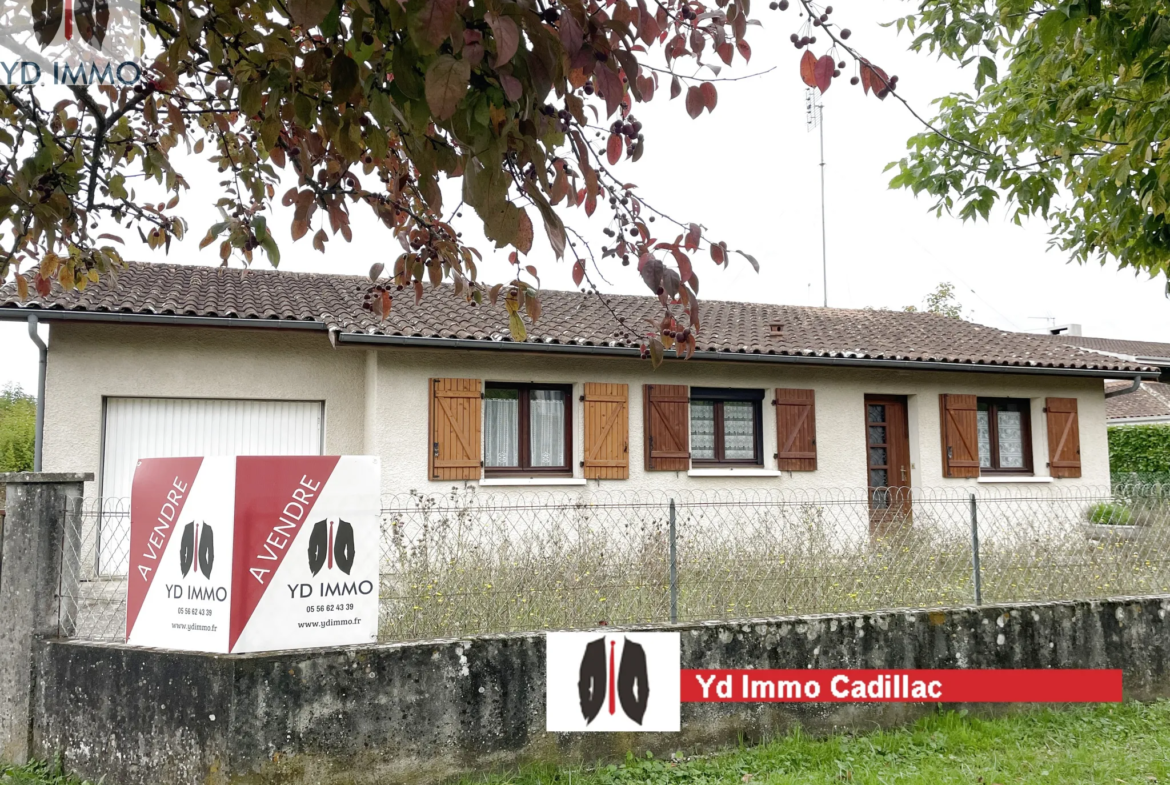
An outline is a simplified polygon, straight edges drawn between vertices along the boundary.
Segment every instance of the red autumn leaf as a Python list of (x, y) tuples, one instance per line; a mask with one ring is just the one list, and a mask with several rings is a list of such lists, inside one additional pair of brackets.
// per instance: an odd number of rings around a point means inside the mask
[(382, 290), (380, 298), (381, 311), (383, 320), (387, 319), (390, 314), (392, 306), (392, 300), (390, 295), (386, 290)]
[(815, 81), (822, 94), (827, 91), (831, 83), (836, 65), (832, 57), (825, 55), (816, 61), (814, 68)]
[(510, 61), (517, 50), (520, 39), (520, 30), (513, 18), (497, 15), (489, 10), (485, 15), (484, 19), (491, 29), (496, 46), (497, 53), (495, 67), (503, 65)]
[(677, 76), (673, 76), (671, 84), (671, 94), (670, 96), (672, 100), (678, 96), (681, 92), (681, 84)]
[(611, 133), (607, 143), (607, 160), (610, 165), (614, 165), (620, 160), (623, 148), (622, 137), (615, 133)]
[(423, 296), (423, 285), (421, 281), (415, 281), (413, 285), (415, 293), (416, 299), (416, 305), (420, 302)]
[(817, 86), (814, 70), (816, 62), (815, 56), (810, 51), (805, 50), (800, 63), (800, 75), (805, 84), (812, 88)]
[(15, 273), (15, 279), (17, 286), (18, 297), (22, 302), (27, 300), (29, 295), (29, 289), (27, 279), (19, 273)]
[(521, 253), (528, 254), (531, 250), (534, 237), (534, 229), (531, 220), (524, 209), (519, 210), (519, 222), (514, 245)]
[(677, 265), (681, 281), (685, 283), (689, 280), (692, 274), (692, 269), (689, 257), (681, 251), (676, 249), (671, 251)]
[[(886, 72), (879, 67), (870, 65), (871, 72), (870, 81), (873, 90), (880, 100), (884, 100), (888, 93), (889, 83), (889, 78)], [(886, 90), (886, 94), (881, 93)]]
[(691, 223), (686, 236), (685, 247), (689, 251), (693, 251), (698, 249), (701, 236), (701, 231), (699, 226), (695, 223)]
[(705, 107), (704, 101), (700, 89), (696, 86), (692, 86), (688, 88), (686, 98), (686, 108), (687, 112), (692, 119), (697, 118), (701, 113)]
[(864, 93), (868, 94), (872, 85), (872, 70), (868, 64), (868, 62), (863, 62), (860, 71), (860, 78)]
[(711, 259), (717, 264), (721, 265), (725, 263), (726, 258), (722, 244), (712, 243), (710, 249)]
[(705, 82), (700, 85), (700, 91), (704, 104), (709, 112), (713, 112), (716, 106), (718, 97), (716, 87), (711, 83)]
[(41, 276), (39, 272), (38, 272), (34, 279), (34, 287), (39, 295), (43, 297), (48, 297), (51, 292), (51, 281), (48, 279)]
[(572, 275), (575, 286), (580, 286), (584, 278), (585, 270), (584, 265), (582, 260), (577, 260), (574, 264), (572, 270)]
[(716, 46), (716, 51), (725, 64), (731, 65), (735, 50), (731, 42), (726, 41)]
[(750, 61), (751, 55), (751, 48), (747, 41), (741, 39), (736, 42), (736, 47), (740, 54), (744, 59), (746, 61)]

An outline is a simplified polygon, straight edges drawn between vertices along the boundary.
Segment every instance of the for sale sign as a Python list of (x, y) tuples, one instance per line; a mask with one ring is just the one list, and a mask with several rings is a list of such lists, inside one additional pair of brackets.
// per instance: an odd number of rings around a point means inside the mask
[(377, 640), (380, 465), (376, 456), (250, 456), (234, 458), (169, 458), (140, 460), (132, 485), (130, 555), (127, 610), (127, 642), (137, 645), (228, 653), (367, 643)]

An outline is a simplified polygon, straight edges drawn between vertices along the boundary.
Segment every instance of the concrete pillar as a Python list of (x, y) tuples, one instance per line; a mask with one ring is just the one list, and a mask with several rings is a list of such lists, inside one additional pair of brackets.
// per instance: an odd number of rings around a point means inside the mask
[[(0, 720), (0, 760), (23, 764), (28, 758), (31, 733), (31, 704), (33, 692), (32, 644), (37, 637), (59, 636), (63, 594), (74, 599), (80, 541), (80, 507), (84, 482), (93, 480), (93, 474), (53, 473), (0, 473), (0, 483), (7, 483), (6, 513), (0, 539)], [(65, 614), (71, 620), (77, 614)]]

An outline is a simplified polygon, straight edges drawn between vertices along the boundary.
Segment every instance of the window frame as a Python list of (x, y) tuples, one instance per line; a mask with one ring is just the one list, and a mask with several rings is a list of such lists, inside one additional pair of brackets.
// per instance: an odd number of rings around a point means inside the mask
[[(525, 477), (537, 476), (546, 477), (573, 477), (573, 392), (571, 384), (524, 383), (516, 382), (484, 382), (485, 402), (488, 391), (493, 389), (518, 390), (518, 429), (517, 460), (519, 465), (515, 467), (487, 466), (486, 450), (484, 454), (483, 477), (488, 478)], [(559, 466), (531, 466), (530, 405), (530, 391), (557, 391), (563, 393), (565, 400), (564, 446), (564, 464)], [(486, 410), (483, 416), (485, 434), (486, 430)]]
[[(693, 433), (688, 433), (692, 455), (691, 462), (693, 468), (743, 467), (764, 467), (762, 421), (762, 405), (765, 391), (761, 389), (692, 387), (690, 391), (690, 400), (688, 404), (688, 420), (693, 423), (690, 413), (690, 406), (697, 401), (706, 401), (714, 403), (715, 440), (714, 450), (715, 459), (701, 459), (693, 457), (694, 449)], [(753, 406), (753, 420), (754, 434), (753, 445), (755, 457), (751, 459), (727, 459), (722, 457), (725, 450), (723, 408), (724, 402), (750, 402)]]
[[(987, 405), (991, 467), (982, 467), (982, 456), (980, 456), (980, 476), (1027, 475), (1034, 475), (1034, 469), (1031, 414), (1031, 400), (1027, 398), (991, 397), (976, 396), (977, 417), (983, 411), (982, 406)], [(1016, 406), (1021, 414), (1021, 426), (1023, 441), (1024, 467), (999, 467), (1000, 460), (998, 430), (998, 407), (1005, 404)]]

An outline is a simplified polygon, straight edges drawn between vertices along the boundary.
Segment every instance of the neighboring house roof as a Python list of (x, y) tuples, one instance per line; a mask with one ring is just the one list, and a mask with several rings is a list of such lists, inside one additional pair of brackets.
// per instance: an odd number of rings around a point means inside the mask
[[(1155, 382), (1143, 381), (1141, 387), (1134, 392), (1106, 399), (1106, 412), (1107, 420), (1115, 423), (1127, 420), (1163, 420), (1170, 421), (1170, 384)], [(1107, 382), (1105, 386), (1107, 392), (1130, 387), (1130, 382)]]
[[(0, 289), (0, 318), (21, 319), (34, 312), (44, 319), (83, 319), (180, 321), (233, 326), (275, 326), (329, 329), (340, 343), (402, 343), (570, 352), (586, 350), (614, 354), (636, 353), (647, 318), (658, 320), (662, 311), (655, 296), (597, 295), (547, 290), (541, 293), (543, 317), (530, 328), (526, 344), (511, 343), (504, 307), (474, 306), (450, 291), (428, 291), (418, 305), (410, 290), (395, 296), (390, 317), (384, 322), (361, 305), (370, 282), (364, 277), (132, 262), (127, 269), (80, 292), (54, 289), (49, 296), (20, 303), (11, 283)], [(1115, 378), (1152, 375), (1155, 369), (1053, 341), (1051, 336), (1013, 333), (930, 313), (826, 308), (713, 301), (702, 301), (698, 351), (709, 359), (755, 359), (808, 364), (878, 365), (943, 369), (1085, 374)], [(627, 337), (608, 309), (625, 318), (634, 335)]]
[(1151, 361), (1162, 360), (1158, 364), (1170, 364), (1170, 343), (1164, 343), (1061, 335), (1057, 337), (1060, 342), (1073, 346), (1106, 352), (1111, 354)]

